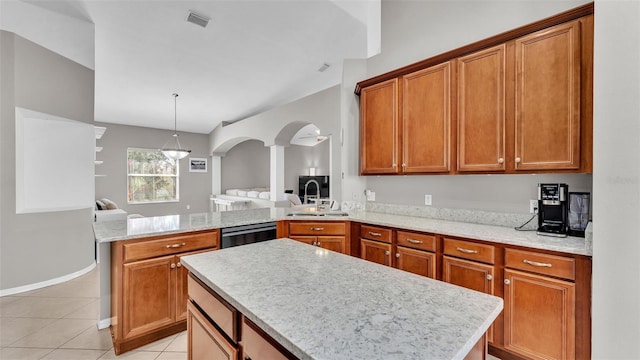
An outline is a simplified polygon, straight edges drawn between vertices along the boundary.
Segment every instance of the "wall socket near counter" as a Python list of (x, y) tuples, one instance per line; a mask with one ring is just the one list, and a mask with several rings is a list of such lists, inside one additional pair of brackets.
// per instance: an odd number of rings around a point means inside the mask
[(372, 191), (367, 189), (366, 191), (365, 189), (366, 200), (369, 201), (375, 201), (375, 192)]
[(529, 207), (531, 215), (532, 214), (534, 214), (538, 213), (538, 200), (530, 200)]
[(424, 201), (425, 205), (430, 205), (428, 206), (432, 205), (432, 195), (430, 194), (425, 194), (425, 199)]

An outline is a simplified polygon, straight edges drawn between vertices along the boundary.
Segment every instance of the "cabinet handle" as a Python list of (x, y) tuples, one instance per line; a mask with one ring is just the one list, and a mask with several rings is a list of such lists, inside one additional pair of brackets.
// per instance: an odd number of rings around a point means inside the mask
[(390, 251), (386, 250), (388, 251), (385, 251), (385, 255), (388, 255), (386, 256), (390, 255)]
[(400, 258), (401, 254), (400, 256), (400, 253), (396, 253), (396, 258)]
[(424, 241), (418, 240), (407, 238), (406, 240), (411, 243), (414, 244), (422, 244), (423, 242)]
[(377, 232), (373, 232), (369, 231), (368, 233), (369, 235), (378, 237), (382, 236), (382, 234)]
[(175, 269), (176, 268), (176, 264), (172, 263), (171, 262), (170, 267), (171, 269)]
[(503, 158), (499, 158), (498, 161), (499, 165), (500, 164), (504, 163), (504, 159)]
[(322, 231), (325, 229), (322, 227), (313, 227), (309, 230), (316, 231)]
[(516, 163), (520, 163), (521, 162), (521, 158), (520, 157), (516, 157), (515, 160)]
[(552, 266), (552, 264), (548, 263), (544, 263), (533, 261), (531, 261), (524, 258), (523, 263), (538, 267), (547, 267), (551, 268)]
[(504, 279), (504, 284), (506, 285), (510, 285), (510, 280), (508, 279)]
[(490, 281), (494, 278), (493, 277), (491, 274), (487, 274), (486, 277), (487, 280)]
[(466, 249), (460, 247), (456, 247), (456, 251), (457, 250), (460, 252), (468, 254), (477, 254), (478, 252), (478, 250), (474, 250)]
[(181, 244), (176, 244), (166, 245), (166, 248), (178, 248), (186, 245), (186, 243), (179, 243)]

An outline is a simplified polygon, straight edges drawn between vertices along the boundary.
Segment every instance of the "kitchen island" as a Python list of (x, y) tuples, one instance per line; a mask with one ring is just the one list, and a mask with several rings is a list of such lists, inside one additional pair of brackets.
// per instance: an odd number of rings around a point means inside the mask
[[(288, 239), (278, 239), (249, 245), (183, 257), (181, 261), (197, 280), (190, 282), (190, 296), (193, 284), (202, 283), (207, 290), (217, 294), (211, 299), (218, 299), (238, 312), (233, 321), (254, 324), (269, 338), (291, 355), (300, 359), (463, 359), (479, 343), (482, 354), (486, 352), (484, 334), (503, 308), (502, 299), (322, 249), (310, 246)], [(189, 339), (189, 350), (197, 352), (202, 336)], [(245, 350), (244, 356), (250, 356), (250, 345), (239, 342), (231, 345)], [(208, 308), (208, 304), (197, 304), (199, 308)], [(236, 334), (227, 334), (232, 340)], [(207, 314), (215, 319), (217, 315)], [(237, 324), (231, 328), (242, 327)]]

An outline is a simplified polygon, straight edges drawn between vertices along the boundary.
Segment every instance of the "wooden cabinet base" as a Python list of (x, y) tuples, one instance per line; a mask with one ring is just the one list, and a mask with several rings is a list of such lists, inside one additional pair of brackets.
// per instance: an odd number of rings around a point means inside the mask
[[(180, 322), (139, 337), (122, 341), (115, 340), (113, 341), (115, 354), (118, 355), (153, 342), (174, 334), (187, 330), (187, 322), (185, 320)], [(115, 339), (113, 332), (114, 327), (111, 327), (111, 331), (112, 339)]]

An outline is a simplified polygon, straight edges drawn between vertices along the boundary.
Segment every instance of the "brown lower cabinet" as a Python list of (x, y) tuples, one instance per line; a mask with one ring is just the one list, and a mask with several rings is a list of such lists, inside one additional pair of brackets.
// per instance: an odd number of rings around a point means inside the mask
[(216, 249), (219, 242), (219, 234), (217, 230), (112, 242), (111, 246), (112, 274), (111, 273), (112, 289), (111, 306), (112, 320), (111, 331), (114, 344), (114, 350), (117, 355), (186, 329), (187, 311), (187, 287), (186, 283), (188, 272), (179, 261), (182, 256)]
[(291, 221), (284, 228), (286, 232), (277, 236), (280, 237), (286, 237), (315, 246), (334, 251), (346, 254), (350, 254), (349, 229), (348, 222), (342, 221), (323, 221), (319, 222), (301, 221)]
[(189, 274), (188, 285), (188, 329), (187, 336), (188, 360), (240, 360), (259, 360), (263, 359), (274, 360), (296, 359), (293, 355), (272, 339), (237, 310), (207, 287), (202, 284), (195, 276)]
[(466, 239), (360, 224), (359, 253), (354, 255), (366, 260), (408, 271), (500, 297), (504, 299), (504, 311), (486, 333), (489, 353), (504, 359), (555, 359), (562, 360), (587, 359), (591, 357), (591, 257), (518, 247), (470, 239)]

